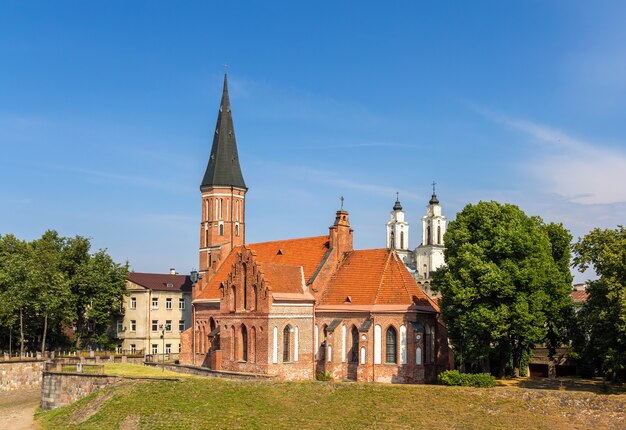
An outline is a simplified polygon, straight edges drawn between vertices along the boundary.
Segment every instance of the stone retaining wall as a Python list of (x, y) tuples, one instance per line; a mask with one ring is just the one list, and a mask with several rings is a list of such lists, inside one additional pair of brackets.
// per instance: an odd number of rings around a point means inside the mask
[(275, 379), (274, 375), (269, 375), (249, 373), (237, 372), (232, 371), (216, 370), (200, 367), (184, 365), (169, 364), (165, 364), (145, 362), (144, 364), (148, 366), (162, 368), (163, 366), (166, 370), (178, 373), (197, 375), (199, 376), (214, 377), (232, 379), (240, 379), (248, 380), (252, 379), (267, 380)]
[(0, 392), (9, 391), (26, 388), (37, 388), (41, 386), (42, 372), (45, 362), (42, 360), (20, 360), (16, 361), (8, 361), (4, 362), (0, 361)]
[(68, 405), (90, 394), (97, 389), (120, 382), (123, 378), (116, 376), (112, 376), (92, 374), (77, 374), (50, 372), (43, 372), (43, 378), (41, 396), (41, 406), (43, 410), (55, 409), (64, 406)]

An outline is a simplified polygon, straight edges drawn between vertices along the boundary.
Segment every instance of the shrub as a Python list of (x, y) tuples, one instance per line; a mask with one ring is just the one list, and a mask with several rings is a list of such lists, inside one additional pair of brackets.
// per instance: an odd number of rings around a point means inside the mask
[(332, 379), (330, 372), (326, 371), (321, 371), (317, 373), (316, 378), (319, 381), (331, 381)]
[(457, 370), (449, 370), (441, 373), (438, 378), (440, 383), (444, 385), (455, 386), (487, 387), (492, 387), (496, 385), (495, 377), (487, 373), (471, 374), (461, 373)]

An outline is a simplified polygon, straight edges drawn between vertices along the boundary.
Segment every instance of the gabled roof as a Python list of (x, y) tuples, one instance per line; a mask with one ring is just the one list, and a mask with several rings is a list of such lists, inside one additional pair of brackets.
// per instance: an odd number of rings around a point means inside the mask
[(187, 292), (191, 291), (192, 285), (190, 276), (186, 275), (179, 275), (148, 273), (134, 272), (130, 272), (127, 279), (132, 282), (145, 288), (156, 291), (180, 291)]
[(329, 285), (320, 300), (320, 305), (343, 305), (348, 303), (346, 299), (350, 296), (349, 305), (415, 305), (439, 311), (437, 305), (422, 291), (399, 258), (394, 250), (384, 249), (373, 249), (371, 250), (361, 250), (349, 252), (346, 258), (330, 281)]
[[(239, 254), (244, 246), (252, 251), (261, 271), (269, 282), (273, 292), (291, 292), (297, 288), (291, 285), (296, 285), (296, 277), (298, 278), (297, 285), (302, 286), (302, 272), (306, 283), (311, 278), (321, 263), (329, 247), (329, 236), (318, 236), (314, 237), (276, 241), (242, 245), (234, 248), (223, 262), (200, 295), (197, 299), (215, 299), (220, 297), (219, 289), (222, 282), (226, 280)], [(287, 281), (290, 285), (283, 284)], [(299, 293), (303, 293), (301, 287)]]
[(574, 303), (583, 303), (587, 301), (588, 295), (587, 291), (583, 290), (575, 290), (571, 291), (570, 296), (572, 299)]
[(242, 174), (239, 161), (232, 116), (228, 90), (227, 76), (225, 74), (224, 81), (223, 92), (219, 110), (215, 132), (209, 160), (200, 188), (202, 189), (215, 186), (230, 186), (247, 189)]

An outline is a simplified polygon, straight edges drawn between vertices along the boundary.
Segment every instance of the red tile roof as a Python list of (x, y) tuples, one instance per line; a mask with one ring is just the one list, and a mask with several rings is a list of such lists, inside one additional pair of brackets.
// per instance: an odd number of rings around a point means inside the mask
[(268, 263), (261, 263), (259, 267), (263, 275), (265, 281), (269, 283), (269, 287), (273, 292), (288, 293), (304, 293), (304, 282), (302, 274), (302, 270), (300, 266), (296, 266)]
[[(296, 275), (300, 277), (296, 285), (302, 286), (300, 266), (304, 273), (305, 282), (311, 278), (319, 266), (329, 247), (329, 236), (318, 236), (315, 237), (285, 240), (242, 245), (254, 252), (255, 258), (263, 273), (267, 270), (269, 277), (270, 286), (274, 292), (291, 292), (297, 287), (284, 285), (281, 281), (287, 281), (295, 284)], [(226, 258), (200, 295), (197, 299), (215, 299), (220, 297), (219, 287), (222, 282), (226, 280), (238, 255), (241, 251), (241, 246), (234, 248)], [(275, 266), (291, 266), (291, 269), (284, 267), (280, 268)], [(293, 267), (298, 269), (297, 274)]]
[(414, 304), (429, 307), (438, 311), (437, 305), (422, 291), (395, 252), (387, 249), (374, 249), (368, 250), (350, 251), (331, 281), (320, 300), (320, 305), (337, 305), (346, 304), (349, 296), (349, 303), (356, 305), (410, 305)]
[[(151, 290), (176, 291), (182, 291), (187, 292), (191, 291), (192, 284), (191, 281), (190, 276), (184, 275), (159, 274), (153, 273), (130, 272), (128, 276), (128, 280), (143, 287)], [(173, 286), (168, 286), (169, 284)]]
[(588, 296), (587, 292), (583, 290), (575, 290), (570, 293), (570, 296), (575, 303), (581, 303), (586, 301)]

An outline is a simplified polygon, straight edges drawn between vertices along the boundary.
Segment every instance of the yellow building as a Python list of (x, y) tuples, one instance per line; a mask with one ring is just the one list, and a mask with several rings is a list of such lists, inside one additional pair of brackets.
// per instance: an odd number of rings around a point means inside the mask
[(192, 283), (189, 276), (177, 274), (173, 268), (169, 274), (163, 274), (130, 272), (127, 281), (127, 286), (130, 293), (124, 300), (124, 307), (123, 318), (117, 321), (115, 329), (118, 340), (118, 349), (127, 353), (142, 353), (146, 355), (158, 355), (160, 359), (163, 353), (167, 359), (177, 358), (180, 348), (180, 334), (191, 325), (191, 291)]

